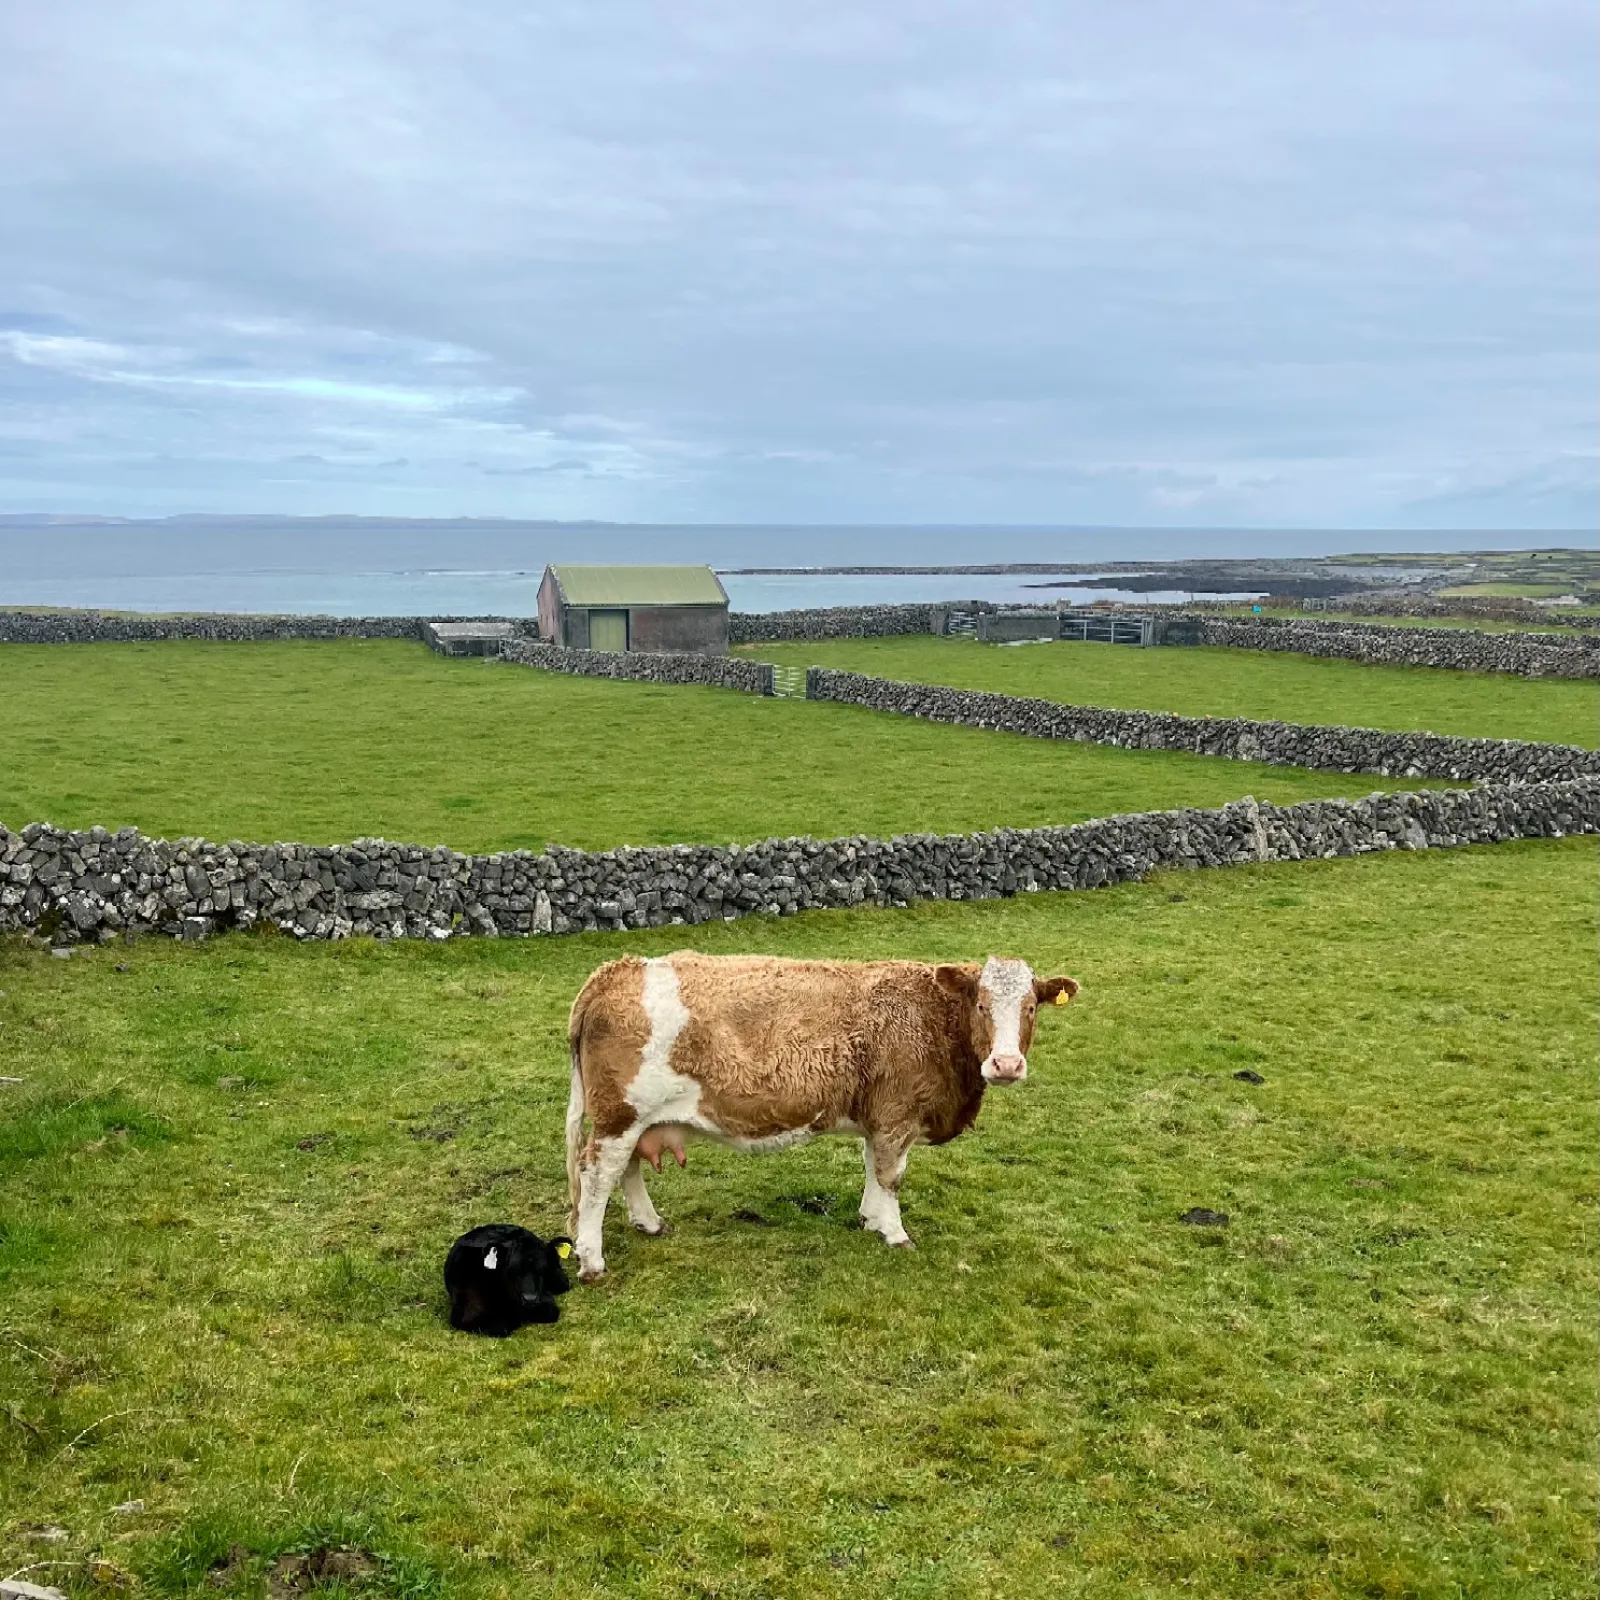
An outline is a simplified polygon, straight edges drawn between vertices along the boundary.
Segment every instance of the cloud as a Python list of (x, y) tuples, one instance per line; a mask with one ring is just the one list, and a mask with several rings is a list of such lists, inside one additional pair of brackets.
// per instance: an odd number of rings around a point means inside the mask
[[(1594, 47), (1600, 22), (1579, 0), (1274, 6), (1264, 0), (981, 6), (971, 0), (794, 6), (698, 0), (666, 12), (637, 0), (533, 9), (490, 0), (465, 15), (434, 0), (238, 8), (169, 0), (63, 0), (18, 12), (0, 68), (0, 306), (0, 504), (17, 509), (437, 512), (651, 519), (1369, 524), (1412, 518), (1594, 520), (1594, 474), (1548, 475), (1594, 440)], [(369, 469), (286, 484), (277, 463), (296, 455), (411, 463), (389, 483)]]

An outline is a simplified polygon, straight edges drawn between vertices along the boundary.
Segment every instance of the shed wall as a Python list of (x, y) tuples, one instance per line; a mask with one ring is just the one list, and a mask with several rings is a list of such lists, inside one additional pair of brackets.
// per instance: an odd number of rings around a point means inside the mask
[(586, 608), (563, 606), (561, 610), (563, 633), (559, 642), (570, 649), (590, 649), (590, 635), (588, 613)]
[(633, 607), (630, 613), (630, 648), (637, 651), (698, 654), (719, 656), (728, 654), (729, 638), (728, 615), (726, 607), (708, 606), (676, 606), (659, 608)]
[(558, 587), (553, 571), (547, 566), (538, 591), (538, 619), (540, 638), (558, 645), (565, 644), (561, 601)]

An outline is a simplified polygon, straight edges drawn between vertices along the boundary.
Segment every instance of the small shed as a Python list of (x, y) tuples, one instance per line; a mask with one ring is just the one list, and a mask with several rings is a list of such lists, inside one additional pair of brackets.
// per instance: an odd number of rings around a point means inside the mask
[(562, 563), (546, 567), (538, 595), (539, 629), (544, 641), (575, 649), (727, 655), (729, 642), (729, 597), (709, 566), (593, 566)]
[(510, 621), (483, 620), (471, 622), (426, 621), (421, 625), (425, 642), (438, 653), (451, 656), (497, 656), (502, 644), (514, 637), (515, 627)]

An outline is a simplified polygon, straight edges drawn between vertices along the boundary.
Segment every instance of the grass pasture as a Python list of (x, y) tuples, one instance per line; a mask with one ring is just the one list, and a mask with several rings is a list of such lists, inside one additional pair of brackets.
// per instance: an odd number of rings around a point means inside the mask
[(819, 665), (892, 678), (1124, 709), (1433, 732), (1463, 736), (1564, 742), (1595, 748), (1600, 742), (1600, 681), (1531, 679), (1415, 667), (1396, 667), (1223, 647), (1142, 649), (1078, 642), (1001, 646), (927, 636), (748, 645), (737, 653), (791, 665)]
[[(0, 942), (0, 1072), (25, 1081), (0, 1088), (0, 1568), (90, 1593), (258, 1595), (279, 1552), (334, 1541), (374, 1552), (368, 1595), (725, 1597), (1390, 1597), (1552, 1600), (1594, 1592), (1596, 1368), (1595, 844), (1571, 840), (1178, 875), (1102, 892), (533, 942), (311, 946), (263, 936), (102, 948), (60, 962), (15, 940)], [(494, 1344), (449, 1333), (437, 1273), (447, 1241), (471, 1223), (510, 1215), (547, 1228), (560, 1216), (565, 1006), (592, 965), (625, 950), (657, 953), (691, 939), (705, 948), (932, 958), (1012, 951), (1085, 980), (1079, 1003), (1043, 1019), (1028, 1083), (991, 1097), (973, 1134), (912, 1158), (904, 1208), (918, 1251), (890, 1252), (852, 1227), (860, 1161), (843, 1141), (756, 1160), (700, 1147), (652, 1188), (676, 1232), (655, 1242), (608, 1230), (609, 1283), (570, 1294), (562, 1323)], [(1178, 1215), (1196, 1204), (1230, 1213), (1228, 1229), (1183, 1227)]]
[(134, 645), (4, 646), (0, 657), (0, 819), (15, 828), (35, 819), (72, 827), (137, 825), (152, 835), (334, 843), (365, 835), (466, 850), (742, 841), (775, 835), (871, 835), (1065, 823), (1122, 812), (1222, 804), (1248, 793), (1277, 803), (1416, 786), (1416, 780), (1386, 780), (1157, 752), (1132, 752), (927, 724), (852, 707), (754, 697), (731, 691), (577, 678), (476, 660), (444, 660), (419, 644), (388, 641), (229, 643), (185, 641)]

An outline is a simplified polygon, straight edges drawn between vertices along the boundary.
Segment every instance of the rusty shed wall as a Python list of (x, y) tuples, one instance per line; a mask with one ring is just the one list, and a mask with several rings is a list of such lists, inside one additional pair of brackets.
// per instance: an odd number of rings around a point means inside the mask
[(538, 623), (540, 636), (544, 641), (558, 645), (566, 644), (563, 627), (562, 607), (558, 584), (552, 570), (547, 566), (538, 593)]
[(629, 648), (634, 651), (722, 655), (728, 654), (729, 634), (727, 607), (706, 606), (630, 607)]

